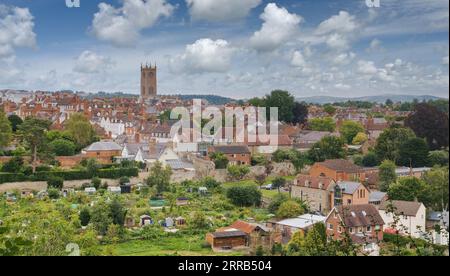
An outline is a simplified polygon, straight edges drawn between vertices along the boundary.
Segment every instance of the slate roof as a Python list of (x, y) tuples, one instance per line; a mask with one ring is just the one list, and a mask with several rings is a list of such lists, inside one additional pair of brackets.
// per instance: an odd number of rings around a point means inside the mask
[(344, 181), (340, 181), (336, 184), (341, 188), (343, 193), (345, 194), (349, 194), (351, 195), (355, 193), (356, 191), (362, 184), (357, 182)]
[(85, 151), (121, 151), (122, 149), (122, 147), (116, 143), (114, 142), (95, 142), (86, 148)]
[(383, 200), (387, 194), (387, 193), (382, 192), (378, 191), (374, 191), (370, 193), (369, 198), (369, 202), (379, 202), (383, 201)]
[(214, 146), (213, 148), (215, 152), (221, 152), (225, 154), (250, 154), (250, 150), (249, 150), (248, 146), (244, 145), (226, 145), (224, 146)]
[(214, 238), (224, 238), (241, 237), (246, 237), (247, 235), (245, 232), (241, 231), (224, 231), (220, 232), (215, 232), (211, 233)]
[(416, 216), (418, 211), (422, 204), (422, 203), (419, 202), (405, 201), (392, 200), (394, 201), (383, 201), (380, 206), (379, 209), (385, 211), (390, 208), (389, 207), (391, 203), (395, 209), (395, 213), (398, 215), (411, 216)]
[(328, 168), (336, 171), (340, 171), (350, 173), (355, 173), (362, 172), (363, 168), (354, 164), (351, 162), (347, 160), (341, 159), (334, 159), (330, 160), (327, 160), (323, 162), (317, 163)]
[(378, 211), (375, 206), (368, 204), (363, 205), (354, 205), (340, 206), (336, 208), (338, 212), (346, 227), (362, 227), (376, 225), (384, 225), (384, 222)]

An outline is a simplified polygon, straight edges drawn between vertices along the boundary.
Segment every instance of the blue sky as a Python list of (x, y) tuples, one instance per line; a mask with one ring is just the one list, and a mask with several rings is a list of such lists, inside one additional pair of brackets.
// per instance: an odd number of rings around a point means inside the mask
[(81, 0), (81, 8), (67, 8), (64, 0), (0, 0), (0, 89), (60, 90), (65, 89), (90, 92), (103, 91), (111, 92), (118, 91), (137, 94), (139, 90), (139, 67), (142, 62), (156, 62), (159, 69), (159, 92), (163, 94), (215, 94), (238, 98), (261, 96), (275, 89), (285, 89), (297, 96), (329, 95), (346, 97), (382, 94), (428, 94), (446, 97), (449, 85), (448, 55), (449, 5), (447, 0), (380, 0), (381, 7), (369, 8), (364, 0), (283, 0), (279, 1), (247, 0)]

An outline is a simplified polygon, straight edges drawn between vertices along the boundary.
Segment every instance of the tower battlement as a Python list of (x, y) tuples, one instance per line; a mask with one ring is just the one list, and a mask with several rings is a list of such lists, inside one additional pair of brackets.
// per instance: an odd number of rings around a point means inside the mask
[(146, 63), (145, 65), (141, 64), (141, 99), (144, 100), (144, 101), (157, 96), (157, 67), (155, 63), (154, 67), (151, 63), (150, 65)]

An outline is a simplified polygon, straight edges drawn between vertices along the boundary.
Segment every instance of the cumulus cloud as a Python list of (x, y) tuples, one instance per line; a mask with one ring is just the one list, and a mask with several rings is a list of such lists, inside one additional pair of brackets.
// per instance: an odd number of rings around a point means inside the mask
[(34, 26), (33, 17), (28, 8), (11, 7), (0, 4), (0, 58), (7, 58), (13, 56), (16, 48), (23, 47), (36, 47), (36, 35), (33, 30)]
[(73, 69), (75, 72), (82, 73), (98, 73), (103, 72), (110, 68), (113, 64), (110, 58), (102, 56), (90, 51), (83, 51), (77, 59), (75, 65)]
[(189, 8), (189, 12), (191, 16), (194, 20), (204, 20), (216, 22), (219, 21), (227, 21), (238, 20), (246, 17), (252, 9), (260, 5), (263, 0), (185, 0)]
[(300, 51), (295, 51), (293, 54), (291, 62), (291, 65), (295, 67), (305, 67), (307, 64), (303, 55)]
[(351, 37), (354, 33), (360, 26), (356, 21), (356, 17), (351, 15), (345, 11), (340, 11), (338, 15), (333, 16), (319, 24), (319, 25), (315, 31), (315, 35), (322, 38), (322, 40), (326, 43), (328, 47), (334, 50), (344, 50), (349, 48), (350, 41)]
[(369, 61), (362, 60), (358, 61), (358, 72), (365, 75), (373, 75), (377, 73), (378, 71), (378, 70), (373, 61)]
[(269, 3), (266, 7), (263, 14), (260, 17), (264, 22), (261, 29), (254, 33), (250, 40), (250, 43), (253, 48), (259, 51), (273, 51), (291, 39), (296, 32), (303, 19), (298, 15), (289, 13), (289, 11), (283, 7), (279, 7), (274, 3)]
[(161, 18), (168, 17), (173, 13), (174, 7), (165, 0), (149, 0), (145, 1), (141, 0), (124, 0), (123, 6), (120, 8), (116, 8), (106, 3), (99, 3), (99, 11), (95, 14), (91, 28), (91, 32), (100, 40), (110, 42), (117, 46), (129, 46), (133, 44), (138, 37), (141, 30), (147, 28), (151, 27)]
[(184, 53), (170, 59), (169, 61), (170, 67), (173, 72), (189, 74), (211, 72), (222, 73), (228, 71), (231, 65), (231, 60), (234, 50), (227, 41), (219, 39), (217, 40), (213, 40), (209, 38), (205, 38), (196, 41), (194, 44), (187, 45)]
[(356, 55), (355, 53), (351, 52), (349, 53), (341, 53), (336, 56), (333, 58), (332, 63), (335, 65), (346, 65), (352, 62)]
[(449, 56), (444, 57), (442, 59), (442, 63), (443, 65), (447, 65), (448, 67), (449, 63)]

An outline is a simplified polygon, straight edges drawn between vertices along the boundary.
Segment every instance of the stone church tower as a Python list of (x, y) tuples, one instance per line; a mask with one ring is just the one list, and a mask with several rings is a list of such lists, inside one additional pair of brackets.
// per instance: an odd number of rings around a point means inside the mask
[(157, 95), (157, 68), (155, 64), (154, 68), (152, 65), (148, 66), (149, 65), (142, 66), (141, 64), (141, 99), (145, 101), (145, 100), (156, 97)]

